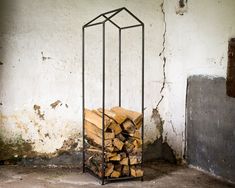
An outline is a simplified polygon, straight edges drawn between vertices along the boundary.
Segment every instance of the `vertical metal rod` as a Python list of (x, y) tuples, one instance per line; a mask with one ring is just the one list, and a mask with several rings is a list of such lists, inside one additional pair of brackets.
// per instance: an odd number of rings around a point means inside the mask
[(82, 119), (83, 133), (82, 131), (83, 139), (83, 174), (85, 171), (85, 137), (84, 139), (85, 133), (85, 125), (84, 127), (85, 121), (84, 123), (85, 117), (84, 111), (85, 105), (85, 81), (84, 76), (85, 72), (84, 74), (85, 64), (85, 31), (83, 26), (82, 31), (82, 117), (83, 115)]
[(121, 29), (119, 29), (119, 107), (121, 107)]
[[(142, 26), (142, 116), (143, 114), (142, 123), (142, 162), (141, 164), (143, 170), (143, 165), (144, 157), (143, 159), (144, 154), (143, 156), (144, 148), (144, 23)], [(143, 181), (143, 177), (142, 176), (141, 181)]]
[(105, 23), (103, 23), (103, 37), (102, 35), (103, 39), (103, 65), (102, 78), (103, 76), (102, 81), (103, 81), (102, 86), (103, 87), (102, 90), (102, 185), (104, 185), (105, 168), (104, 153), (104, 128), (105, 128), (104, 124), (105, 116), (104, 112), (105, 108)]

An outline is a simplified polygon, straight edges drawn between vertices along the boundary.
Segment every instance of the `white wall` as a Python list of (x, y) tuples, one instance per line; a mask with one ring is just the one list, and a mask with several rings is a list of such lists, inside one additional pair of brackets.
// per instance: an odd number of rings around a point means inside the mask
[[(161, 50), (163, 24), (160, 6), (161, 1), (113, 1), (105, 0), (99, 1), (85, 0), (55, 1), (41, 0), (36, 1), (24, 0), (18, 1), (1, 1), (1, 16), (0, 20), (1, 30), (0, 39), (1, 43), (0, 60), (4, 64), (0, 66), (1, 74), (1, 84), (0, 97), (2, 105), (0, 106), (1, 114), (1, 133), (3, 138), (7, 140), (11, 139), (15, 140), (16, 135), (22, 135), (23, 139), (33, 143), (34, 150), (40, 153), (52, 153), (59, 149), (68, 138), (81, 138), (78, 133), (81, 133), (82, 91), (82, 79), (81, 75), (82, 67), (82, 42), (82, 26), (87, 22), (101, 13), (107, 11), (125, 6), (135, 14), (145, 23), (146, 29), (146, 48), (145, 52), (146, 58), (146, 76), (145, 80), (146, 90), (145, 94), (146, 104), (146, 127), (145, 129), (146, 141), (153, 141), (159, 136), (154, 122), (151, 122), (151, 113), (157, 102), (161, 84), (162, 72), (161, 62), (158, 55)], [(94, 95), (95, 88), (101, 88), (100, 76), (97, 74), (87, 80), (93, 84), (87, 86)], [(137, 104), (132, 108), (137, 108), (141, 101), (133, 99), (133, 95), (128, 95), (125, 99), (128, 104)], [(125, 79), (134, 80), (138, 79), (134, 75), (124, 71), (124, 75)], [(93, 74), (99, 69), (100, 65), (94, 63), (89, 70)], [(34, 105), (40, 106), (40, 113), (44, 114), (44, 119), (40, 119), (38, 115), (38, 110), (34, 111)], [(50, 104), (58, 100), (61, 100), (62, 106), (58, 105), (55, 109), (51, 108)], [(98, 61), (96, 50), (94, 50), (89, 53), (90, 58)], [(133, 37), (137, 39), (141, 39), (139, 34), (133, 33), (126, 37), (128, 41)], [(132, 84), (129, 88), (139, 93), (141, 89)], [(86, 39), (91, 47), (98, 46), (90, 39)], [(91, 107), (101, 106), (99, 105), (94, 105), (91, 99), (86, 104)], [(125, 65), (131, 69), (134, 62), (127, 62)], [(107, 96), (117, 92), (117, 87), (109, 92)], [(97, 92), (95, 101), (100, 100), (100, 92)], [(107, 70), (110, 69), (110, 62), (107, 66)], [(129, 48), (134, 48), (131, 42)], [(127, 54), (127, 58), (132, 59)]]
[[(81, 48), (82, 25), (102, 12), (125, 6), (144, 22), (146, 31), (145, 36), (145, 76), (145, 142), (152, 142), (160, 136), (160, 132), (152, 117), (152, 112), (163, 95), (163, 99), (159, 106), (159, 111), (164, 121), (163, 130), (163, 136), (179, 157), (183, 155), (185, 135), (185, 107), (186, 83), (188, 75), (199, 74), (217, 76), (226, 76), (227, 44), (228, 39), (235, 35), (235, 1), (231, 0), (218, 1), (210, 0), (188, 0), (187, 12), (182, 16), (176, 14), (177, 0), (112, 0), (71, 0), (67, 1), (35, 0), (6, 1), (1, 0), (0, 12), (0, 60), (3, 64), (0, 68), (0, 88), (1, 136), (7, 140), (12, 139), (21, 134), (23, 139), (33, 143), (33, 149), (40, 153), (52, 153), (59, 149), (68, 138), (81, 139), (81, 110), (82, 105), (81, 90), (81, 59), (82, 55)], [(160, 93), (163, 81), (163, 56), (159, 57), (159, 54), (162, 50), (164, 27), (166, 23), (165, 47), (166, 67), (165, 66), (166, 82), (164, 90)], [(88, 85), (92, 93), (98, 90), (100, 76), (88, 79), (96, 85)], [(137, 108), (138, 99), (133, 99), (133, 94), (125, 95), (126, 105), (134, 104), (133, 108)], [(41, 107), (41, 114), (44, 113), (44, 119), (40, 119), (34, 108), (35, 104)], [(127, 70), (124, 74), (127, 81), (137, 77), (133, 73), (129, 74)], [(52, 109), (50, 104), (58, 100), (63, 104)], [(89, 58), (96, 59), (97, 51), (93, 50)], [(110, 89), (108, 94), (115, 100), (114, 89)], [(95, 63), (89, 70), (95, 72), (99, 67)], [(140, 34), (130, 34), (133, 38), (140, 39)], [(106, 74), (112, 77), (110, 63), (106, 68), (111, 71)], [(133, 68), (133, 62), (124, 64), (129, 68)], [(137, 86), (131, 85), (134, 90), (139, 93)], [(109, 45), (116, 44), (111, 37)], [(95, 50), (96, 43), (89, 43)], [(109, 86), (115, 87), (116, 79)], [(93, 107), (93, 101), (87, 105)], [(129, 43), (129, 50), (134, 46)], [(127, 54), (127, 61), (132, 60)], [(160, 5), (164, 2), (163, 11)], [(133, 40), (127, 36), (127, 41)], [(42, 53), (44, 57), (50, 57), (43, 60)]]
[(166, 121), (164, 125), (164, 135), (167, 135), (168, 142), (180, 155), (185, 145), (179, 143), (184, 143), (185, 131), (185, 105), (187, 78), (191, 75), (202, 75), (212, 77), (226, 77), (228, 40), (232, 37), (235, 37), (235, 1), (231, 0), (218, 1), (210, 0), (188, 0), (188, 11), (182, 16), (176, 14), (177, 6), (171, 0), (165, 1), (166, 20), (167, 24), (166, 41), (166, 53), (167, 59), (166, 72), (167, 82), (166, 97), (168, 102), (166, 111), (163, 115), (163, 117)]

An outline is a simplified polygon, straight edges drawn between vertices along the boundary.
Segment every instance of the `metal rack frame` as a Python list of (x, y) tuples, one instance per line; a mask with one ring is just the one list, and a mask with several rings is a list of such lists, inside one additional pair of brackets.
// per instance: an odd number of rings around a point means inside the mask
[[(142, 142), (144, 142), (144, 23), (125, 7), (117, 9), (103, 13), (99, 15), (90, 21), (82, 27), (82, 109), (83, 119), (82, 117), (83, 131), (83, 172), (87, 171), (94, 175), (102, 181), (103, 186), (106, 179), (107, 182), (117, 180), (138, 179), (135, 177), (129, 177), (113, 178), (109, 178), (105, 177), (105, 170), (104, 147), (104, 119), (105, 113), (104, 115), (105, 105), (105, 23), (108, 21), (114, 25), (119, 31), (119, 106), (121, 106), (121, 42), (122, 42), (121, 38), (122, 30), (128, 29), (136, 27), (142, 27), (142, 84), (141, 99), (142, 99), (141, 103), (142, 115), (143, 115), (141, 131), (142, 131), (141, 138), (142, 136)], [(89, 168), (85, 166), (85, 112), (84, 114), (85, 106), (85, 51), (85, 28), (91, 27), (98, 25), (103, 25), (102, 31), (103, 30), (102, 38), (103, 47), (102, 45), (103, 56), (102, 79), (102, 176), (101, 178), (93, 173)], [(121, 12), (121, 11), (125, 11), (135, 19), (139, 24), (126, 26), (122, 27), (110, 19), (112, 18)], [(105, 21), (94, 23), (99, 17), (105, 17)], [(143, 143), (142, 146), (142, 159), (141, 166), (143, 169)], [(105, 16), (110, 13), (114, 13), (110, 16)], [(140, 179), (143, 181), (143, 177), (137, 177)]]

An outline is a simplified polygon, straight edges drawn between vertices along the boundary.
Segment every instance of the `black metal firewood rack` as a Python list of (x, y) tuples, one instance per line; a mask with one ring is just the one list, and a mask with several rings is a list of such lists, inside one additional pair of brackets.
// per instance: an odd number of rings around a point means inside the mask
[[(142, 150), (141, 154), (142, 156), (141, 165), (142, 170), (143, 168), (143, 160), (144, 126), (144, 23), (125, 7), (120, 8), (106, 12), (99, 15), (87, 23), (82, 27), (82, 109), (83, 119), (82, 117), (83, 129), (83, 173), (88, 172), (92, 174), (101, 180), (101, 184), (104, 185), (103, 183), (118, 180), (122, 180), (139, 179), (143, 182), (143, 176), (139, 177), (123, 177), (115, 178), (105, 177), (105, 153), (104, 141), (105, 107), (105, 25), (108, 21), (117, 28), (119, 32), (119, 40), (118, 38), (119, 48), (118, 52), (119, 58), (118, 57), (119, 67), (119, 76), (118, 80), (119, 90), (119, 106), (121, 107), (121, 92), (122, 87), (121, 78), (121, 73), (122, 69), (121, 68), (122, 64), (121, 59), (122, 55), (122, 32), (127, 29), (138, 27), (142, 28), (141, 32), (142, 36), (141, 43), (142, 59), (141, 57), (142, 64), (141, 77), (142, 75), (141, 84), (141, 110), (143, 118), (142, 119), (141, 135), (142, 141)], [(102, 160), (102, 178), (95, 173), (85, 164), (86, 150), (85, 126), (85, 32), (88, 27), (96, 26), (98, 25), (102, 25), (102, 62), (103, 60), (102, 67), (102, 129), (102, 154), (101, 152)], [(120, 26), (111, 19), (123, 11), (125, 11), (136, 20), (139, 24), (134, 24), (123, 27)], [(99, 19), (103, 17), (105, 21), (97, 22), (98, 18)]]

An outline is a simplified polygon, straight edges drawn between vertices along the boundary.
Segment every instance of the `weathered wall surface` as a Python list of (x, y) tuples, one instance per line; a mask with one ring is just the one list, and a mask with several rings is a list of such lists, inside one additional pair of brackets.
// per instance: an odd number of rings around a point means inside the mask
[[(160, 5), (163, 1), (143, 1), (139, 0), (133, 1), (114, 1), (104, 0), (100, 1), (84, 0), (55, 1), (41, 0), (32, 1), (28, 0), (15, 1), (1, 0), (0, 13), (0, 96), (0, 109), (1, 153), (0, 160), (21, 156), (26, 157), (32, 157), (36, 155), (54, 157), (62, 150), (78, 149), (81, 147), (82, 91), (81, 73), (82, 69), (81, 59), (82, 55), (81, 47), (82, 25), (103, 12), (125, 6), (135, 14), (146, 24), (146, 76), (145, 80), (146, 118), (146, 126), (145, 130), (146, 142), (152, 142), (160, 136), (159, 129), (151, 118), (152, 110), (156, 105), (161, 85), (162, 73), (161, 60), (158, 55), (162, 48), (163, 18)], [(101, 64), (96, 63), (91, 66), (89, 70), (93, 77), (88, 78), (88, 87), (93, 95), (87, 103), (87, 107), (100, 107), (99, 103), (101, 91), (100, 75), (94, 73), (99, 69)], [(99, 56), (96, 41), (100, 42), (95, 33), (92, 37), (98, 40), (87, 39), (87, 45), (93, 50), (89, 55), (90, 59), (97, 60)], [(124, 100), (125, 104), (137, 109), (141, 103), (132, 95), (126, 95)], [(125, 79), (130, 80), (135, 72), (123, 72)], [(130, 86), (138, 95), (141, 88), (135, 83)], [(108, 90), (107, 96), (115, 96), (116, 87)], [(127, 61), (124, 65), (131, 70), (134, 64)], [(130, 35), (140, 40), (140, 31)], [(131, 43), (125, 50), (130, 50), (136, 45)], [(106, 45), (115, 43), (112, 38)], [(107, 70), (111, 67), (111, 63), (107, 62)], [(107, 77), (112, 72), (107, 71)], [(126, 59), (131, 60), (127, 54)]]
[(235, 182), (235, 161), (234, 163), (235, 153), (234, 149), (235, 147), (235, 99), (227, 96), (226, 93), (226, 82), (224, 78), (211, 78), (200, 76), (193, 76), (188, 79), (187, 102), (187, 158), (190, 164), (198, 167), (210, 172), (215, 175), (221, 176)]
[[(189, 0), (185, 7), (180, 9), (171, 0), (165, 1), (166, 23), (166, 41), (165, 46), (166, 64), (165, 69), (166, 77), (165, 94), (165, 103), (161, 105), (166, 106), (165, 111), (160, 111), (162, 117), (165, 121), (164, 126), (164, 131), (163, 135), (167, 137), (167, 141), (181, 157), (183, 156), (185, 137), (185, 106), (186, 96), (187, 78), (191, 75), (206, 75), (214, 77), (226, 77), (227, 61), (227, 50), (229, 37), (230, 38), (235, 36), (235, 28), (234, 24), (235, 20), (235, 1), (231, 0), (219, 1), (209, 0), (205, 1), (197, 0)], [(183, 16), (179, 14), (183, 12)]]
[[(225, 77), (226, 73), (227, 49), (227, 42), (229, 38), (235, 35), (234, 16), (235, 1), (231, 0), (221, 1), (207, 0), (189, 0), (183, 7), (179, 8), (178, 0), (118, 0), (113, 1), (105, 0), (84, 0), (54, 1), (38, 0), (34, 1), (24, 0), (18, 1), (14, 0), (8, 1), (1, 0), (0, 13), (0, 78), (1, 86), (0, 90), (1, 132), (3, 143), (11, 144), (24, 142), (32, 152), (37, 154), (56, 155), (57, 151), (68, 150), (75, 147), (78, 151), (81, 144), (81, 29), (83, 24), (103, 12), (125, 6), (140, 18), (145, 24), (146, 33), (145, 44), (145, 108), (145, 140), (146, 144), (152, 143), (158, 139), (162, 142), (167, 142), (178, 158), (183, 158), (185, 145), (185, 108), (187, 77), (196, 74), (200, 74)], [(124, 93), (124, 105), (138, 110), (139, 94), (140, 90), (136, 76), (135, 83), (131, 83), (131, 90), (128, 84), (135, 74), (140, 74), (133, 71), (124, 71), (138, 66), (130, 53), (124, 55), (127, 62), (123, 73), (127, 84)], [(100, 75), (95, 72), (101, 68), (98, 63), (90, 66), (90, 70), (95, 76), (89, 79), (88, 86), (91, 90), (88, 97), (95, 93), (98, 98), (89, 98), (87, 105), (91, 107), (100, 106)], [(88, 58), (93, 62), (97, 60), (100, 54), (94, 41), (101, 41), (96, 39), (87, 41), (92, 50)], [(129, 42), (141, 38), (137, 31), (126, 36), (126, 49), (130, 50), (137, 46)], [(109, 88), (107, 94), (112, 101), (117, 99), (114, 93), (115, 87), (115, 79), (108, 84)], [(113, 37), (106, 44), (116, 46)], [(117, 58), (107, 57), (109, 62), (115, 62)], [(107, 76), (111, 78), (115, 71), (108, 71)], [(134, 90), (137, 94), (135, 99), (129, 92)], [(111, 63), (107, 63), (107, 70), (111, 70)], [(134, 51), (134, 55), (138, 55), (138, 48)], [(114, 104), (108, 102), (109, 107)], [(115, 53), (109, 50), (110, 54)]]
[[(193, 75), (202, 75), (207, 78), (191, 77), (190, 87), (192, 88), (190, 92), (193, 98), (188, 98), (187, 102), (192, 105), (187, 110), (187, 118), (193, 117), (186, 125), (186, 129), (191, 133), (187, 136), (188, 146), (187, 156), (190, 164), (197, 166), (217, 175), (221, 176), (234, 181), (234, 152), (232, 152), (234, 137), (233, 133), (234, 129), (233, 112), (229, 112), (234, 109), (234, 100), (226, 97), (225, 81), (227, 69), (227, 60), (228, 40), (235, 36), (235, 29), (234, 25), (235, 19), (235, 1), (228, 0), (224, 1), (215, 1), (211, 0), (203, 1), (189, 0), (184, 8), (178, 8), (170, 1), (166, 1), (165, 5), (167, 30), (166, 28), (166, 76), (167, 80), (165, 97), (168, 101), (167, 110), (163, 118), (166, 122), (164, 125), (164, 135), (167, 135), (168, 143), (177, 151), (183, 151), (184, 146), (177, 143), (184, 142), (185, 114), (185, 105), (187, 82), (187, 78)], [(174, 15), (179, 12), (178, 16)]]

